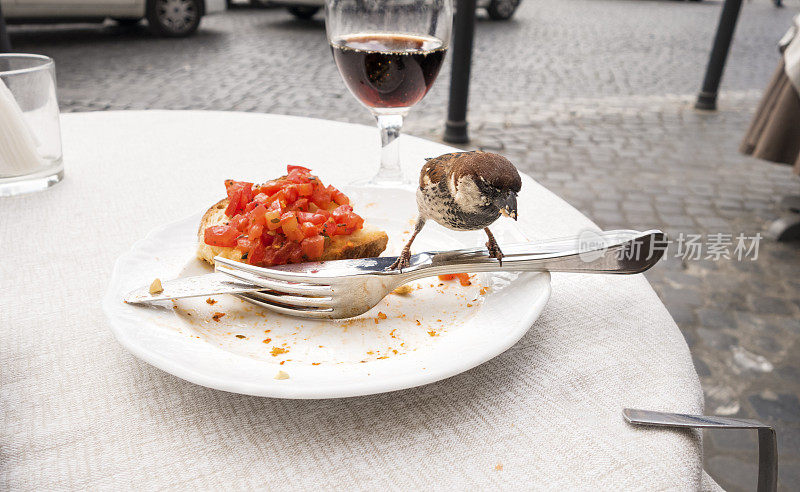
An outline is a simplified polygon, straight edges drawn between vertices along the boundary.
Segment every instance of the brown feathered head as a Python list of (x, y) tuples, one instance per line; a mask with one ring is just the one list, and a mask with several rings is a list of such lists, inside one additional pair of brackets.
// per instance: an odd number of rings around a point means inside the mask
[(458, 182), (465, 177), (471, 177), (485, 197), (494, 203), (503, 214), (515, 219), (517, 218), (517, 195), (521, 189), (521, 178), (515, 166), (506, 158), (498, 154), (479, 151), (464, 153), (454, 160), (451, 171), (454, 182)]

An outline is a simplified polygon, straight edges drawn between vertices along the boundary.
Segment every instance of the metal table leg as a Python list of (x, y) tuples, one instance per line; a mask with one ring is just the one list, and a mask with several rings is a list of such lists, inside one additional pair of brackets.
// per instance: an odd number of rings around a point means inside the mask
[(719, 87), (741, 7), (742, 0), (725, 0), (719, 22), (701, 91), (698, 96), (695, 106), (696, 109), (715, 110)]
[(472, 52), (475, 26), (476, 6), (476, 0), (458, 0), (454, 22), (454, 32), (452, 46), (452, 64), (448, 114), (443, 140), (450, 143), (467, 143), (469, 139), (466, 120)]
[(0, 8), (0, 52), (5, 52), (7, 53), (12, 51), (10, 41), (7, 33), (6, 26), (2, 12), (1, 6)]

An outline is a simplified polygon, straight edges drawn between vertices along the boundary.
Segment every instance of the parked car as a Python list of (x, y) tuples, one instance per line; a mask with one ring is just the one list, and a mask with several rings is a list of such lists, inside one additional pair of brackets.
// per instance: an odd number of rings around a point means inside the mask
[(214, 12), (224, 10), (226, 6), (225, 0), (0, 0), (3, 15), (9, 23), (74, 22), (100, 22), (110, 17), (122, 25), (132, 25), (146, 18), (150, 28), (157, 35), (169, 37), (184, 37), (192, 34), (197, 30), (202, 16)]
[[(325, 0), (273, 0), (269, 4), (286, 6), (287, 10), (296, 17), (302, 19), (310, 19), (320, 10), (324, 7)], [(513, 16), (521, 0), (478, 0), (477, 4), (479, 8), (485, 8), (490, 18), (494, 20), (508, 20)]]

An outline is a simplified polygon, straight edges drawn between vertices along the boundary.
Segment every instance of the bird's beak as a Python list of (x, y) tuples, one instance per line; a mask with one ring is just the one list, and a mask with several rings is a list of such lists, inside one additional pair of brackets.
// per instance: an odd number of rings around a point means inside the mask
[(496, 200), (498, 206), (502, 215), (512, 218), (512, 219), (517, 220), (517, 194), (514, 192), (509, 192)]

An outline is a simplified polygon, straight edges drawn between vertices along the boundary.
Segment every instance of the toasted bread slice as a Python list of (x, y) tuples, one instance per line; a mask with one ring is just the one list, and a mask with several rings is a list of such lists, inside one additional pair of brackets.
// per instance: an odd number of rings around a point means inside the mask
[[(385, 250), (388, 240), (388, 236), (385, 232), (365, 224), (363, 228), (356, 231), (350, 235), (340, 235), (331, 237), (327, 243), (320, 261), (361, 258), (377, 257)], [(213, 257), (220, 256), (237, 261), (242, 261), (242, 252), (230, 247), (211, 246), (204, 242), (204, 230), (211, 226), (226, 224), (229, 220), (225, 213), (229, 198), (225, 198), (208, 209), (202, 218), (198, 232), (198, 244), (197, 257), (213, 265)]]

